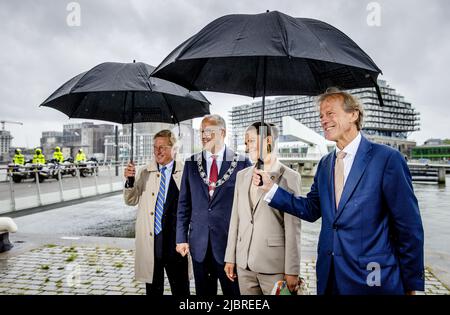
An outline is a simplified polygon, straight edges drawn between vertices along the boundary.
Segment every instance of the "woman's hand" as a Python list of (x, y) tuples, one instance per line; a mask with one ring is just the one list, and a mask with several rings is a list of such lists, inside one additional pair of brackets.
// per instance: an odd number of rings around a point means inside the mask
[(234, 280), (237, 276), (235, 272), (235, 264), (233, 263), (225, 263), (225, 267), (224, 269), (227, 276), (230, 280), (230, 281), (234, 282)]
[(285, 277), (284, 278), (287, 284), (288, 288), (291, 293), (296, 293), (299, 287), (299, 280), (298, 275), (285, 275)]

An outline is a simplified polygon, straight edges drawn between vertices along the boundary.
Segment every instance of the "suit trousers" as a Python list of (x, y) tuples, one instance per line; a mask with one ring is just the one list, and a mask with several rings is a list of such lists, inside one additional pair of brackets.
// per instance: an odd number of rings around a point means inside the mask
[(176, 254), (172, 257), (164, 257), (163, 250), (162, 232), (155, 236), (154, 248), (155, 252), (153, 279), (153, 283), (146, 283), (146, 295), (163, 295), (164, 289), (164, 270), (166, 271), (171, 289), (172, 295), (177, 296), (186, 296), (190, 295), (190, 288), (188, 269), (188, 260), (187, 256), (183, 257), (180, 255)]
[(240, 293), (243, 295), (270, 295), (274, 286), (276, 282), (284, 279), (284, 274), (265, 274), (252, 271), (248, 269), (244, 269), (240, 267), (237, 267), (237, 271)]
[(238, 281), (231, 282), (226, 275), (224, 269), (224, 263), (218, 263), (215, 259), (211, 249), (211, 245), (209, 241), (207, 251), (203, 262), (192, 261), (195, 281), (196, 295), (201, 296), (213, 296), (217, 295), (217, 281), (219, 280), (222, 290), (224, 296), (240, 296)]
[(324, 295), (339, 295), (339, 290), (338, 292), (336, 277), (334, 269), (334, 260), (332, 260), (328, 279), (327, 284)]

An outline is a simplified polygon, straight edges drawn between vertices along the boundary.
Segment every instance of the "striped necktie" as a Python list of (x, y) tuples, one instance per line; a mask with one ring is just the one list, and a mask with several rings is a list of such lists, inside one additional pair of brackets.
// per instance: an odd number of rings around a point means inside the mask
[(162, 217), (165, 200), (165, 187), (166, 183), (165, 172), (166, 168), (165, 166), (161, 168), (161, 177), (159, 189), (157, 197), (156, 205), (155, 210), (155, 225), (154, 227), (155, 235), (157, 235), (161, 232), (162, 228)]

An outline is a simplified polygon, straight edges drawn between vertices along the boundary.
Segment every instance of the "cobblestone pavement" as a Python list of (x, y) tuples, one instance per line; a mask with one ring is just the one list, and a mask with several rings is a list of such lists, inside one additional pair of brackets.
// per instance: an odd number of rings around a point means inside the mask
[[(58, 294), (67, 295), (79, 294), (84, 295), (138, 295), (145, 294), (145, 284), (134, 281), (134, 254), (132, 250), (109, 247), (75, 246), (68, 246), (47, 244), (42, 246), (8, 259), (0, 260), (0, 294), (49, 295), (54, 295)], [(313, 259), (302, 259), (301, 268), (301, 274), (305, 279), (310, 294), (316, 294), (315, 263)], [(422, 294), (450, 294), (449, 290), (427, 268), (426, 273), (426, 291)], [(170, 289), (166, 278), (165, 294), (170, 294)], [(194, 295), (194, 288), (193, 281), (191, 281), (191, 291)]]

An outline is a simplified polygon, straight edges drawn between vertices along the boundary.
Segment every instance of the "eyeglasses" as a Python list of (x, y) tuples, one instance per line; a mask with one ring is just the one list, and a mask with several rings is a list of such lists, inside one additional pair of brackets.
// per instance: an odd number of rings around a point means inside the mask
[(169, 146), (162, 146), (156, 147), (158, 146), (153, 146), (153, 150), (156, 151), (162, 151), (167, 150), (173, 147)]
[(206, 128), (201, 130), (201, 134), (207, 136), (211, 136), (209, 135), (215, 134), (222, 130), (225, 130), (222, 128), (216, 127), (218, 128)]

